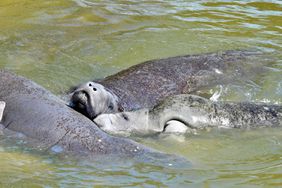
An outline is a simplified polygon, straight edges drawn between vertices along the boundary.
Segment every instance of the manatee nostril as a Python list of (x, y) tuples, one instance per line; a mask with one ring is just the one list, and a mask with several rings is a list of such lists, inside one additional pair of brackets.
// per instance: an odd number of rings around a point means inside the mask
[(89, 87), (92, 87), (92, 85), (93, 84), (89, 83)]
[(97, 90), (94, 86), (93, 91), (97, 91)]

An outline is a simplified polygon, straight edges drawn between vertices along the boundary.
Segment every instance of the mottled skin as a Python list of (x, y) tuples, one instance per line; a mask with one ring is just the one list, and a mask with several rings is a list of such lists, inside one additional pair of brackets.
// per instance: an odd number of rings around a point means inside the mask
[[(226, 51), (226, 52), (203, 54), (199, 55), (192, 55), (175, 57), (164, 59), (148, 61), (131, 67), (118, 73), (96, 82), (104, 86), (114, 97), (111, 98), (118, 98), (117, 106), (114, 108), (119, 110), (108, 110), (110, 108), (98, 109), (97, 101), (95, 104), (85, 100), (85, 96), (81, 95), (81, 99), (86, 106), (86, 107), (79, 110), (80, 111), (93, 108), (90, 112), (96, 111), (101, 113), (96, 114), (92, 113), (84, 112), (91, 120), (100, 114), (110, 112), (112, 113), (125, 110), (128, 111), (144, 108), (148, 108), (152, 107), (168, 96), (186, 93), (191, 93), (206, 87), (210, 87), (216, 84), (223, 84), (242, 77), (246, 76), (247, 64), (245, 61), (249, 56), (255, 56), (259, 54), (255, 52), (239, 51)], [(83, 85), (79, 86), (73, 91), (89, 90), (86, 83)], [(94, 92), (89, 93), (85, 92), (90, 97)], [(80, 102), (76, 96), (76, 104)], [(73, 107), (76, 108), (75, 104)]]
[(259, 127), (277, 127), (282, 125), (282, 106), (262, 103), (242, 102), (214, 102), (199, 96), (184, 94), (169, 97), (151, 109), (143, 109), (131, 112), (125, 112), (113, 114), (100, 114), (94, 121), (100, 128), (109, 133), (114, 134), (131, 135), (129, 134), (140, 135), (145, 135), (166, 132), (183, 132), (210, 127), (223, 128), (243, 128), (245, 129)]
[(84, 116), (65, 105), (66, 103), (48, 91), (31, 81), (22, 77), (10, 73), (5, 71), (0, 71), (0, 101), (6, 101), (6, 106), (1, 124), (6, 129), (24, 134), (26, 137), (34, 140), (33, 144), (34, 144), (42, 150), (47, 150), (51, 149), (55, 146), (62, 149), (63, 151), (89, 157), (104, 154), (111, 154), (127, 156), (142, 156), (143, 154), (152, 152), (153, 151), (133, 141), (126, 139), (114, 137), (108, 135), (99, 129), (94, 123)]

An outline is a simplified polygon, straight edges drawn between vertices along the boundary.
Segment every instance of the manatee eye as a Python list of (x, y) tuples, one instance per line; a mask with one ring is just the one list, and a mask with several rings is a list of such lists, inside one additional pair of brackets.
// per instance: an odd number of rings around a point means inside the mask
[(97, 91), (97, 89), (95, 88), (93, 88), (93, 91)]

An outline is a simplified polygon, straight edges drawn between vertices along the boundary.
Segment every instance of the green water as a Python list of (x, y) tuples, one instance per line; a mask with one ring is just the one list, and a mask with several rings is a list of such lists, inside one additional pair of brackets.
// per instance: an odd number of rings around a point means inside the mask
[[(216, 0), (212, 1), (157, 0), (153, 1), (141, 0), (118, 0), (114, 1), (84, 0), (0, 0), (0, 67), (10, 70), (33, 80), (57, 94), (61, 93), (73, 85), (91, 79), (101, 78), (146, 60), (179, 55), (211, 52), (230, 49), (257, 49), (271, 54), (273, 58), (268, 64), (269, 72), (258, 75), (255, 81), (225, 86), (221, 99), (259, 101), (282, 104), (282, 1), (251, 0), (237, 1)], [(184, 137), (172, 136), (157, 138), (136, 139), (142, 143), (168, 153), (173, 153), (186, 157), (191, 163), (191, 167), (168, 167), (147, 162), (122, 161), (118, 162), (109, 161), (99, 162), (76, 161), (50, 154), (43, 154), (31, 151), (0, 135), (0, 187), (91, 187), (95, 186), (182, 187), (282, 187), (282, 129), (260, 129), (245, 131), (235, 130), (202, 132)], [(220, 87), (215, 87), (211, 92), (217, 91)]]

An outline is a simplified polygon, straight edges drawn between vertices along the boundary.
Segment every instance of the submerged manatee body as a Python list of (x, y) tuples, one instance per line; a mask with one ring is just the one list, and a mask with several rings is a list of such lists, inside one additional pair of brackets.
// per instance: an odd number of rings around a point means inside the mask
[(260, 53), (245, 51), (230, 51), (196, 55), (189, 55), (149, 61), (136, 65), (118, 73), (96, 82), (89, 82), (76, 87), (72, 93), (71, 104), (74, 108), (87, 116), (93, 120), (97, 115), (105, 113), (113, 113), (123, 111), (129, 111), (144, 108), (151, 108), (165, 98), (169, 96), (186, 93), (191, 93), (206, 87), (210, 87), (219, 84), (227, 83), (239, 78), (245, 77), (250, 69), (254, 70), (255, 63), (252, 60), (252, 66), (245, 61), (249, 57), (257, 56)]
[(109, 136), (99, 129), (94, 123), (84, 116), (65, 105), (65, 103), (48, 91), (31, 81), (22, 77), (10, 73), (5, 71), (0, 71), (0, 101), (5, 101), (6, 105), (1, 123), (5, 130), (8, 130), (20, 133), (35, 141), (33, 144), (41, 150), (48, 150), (54, 148), (64, 151), (84, 156), (92, 157), (104, 154), (130, 156), (140, 156), (153, 151), (133, 141), (126, 139)]
[(109, 133), (114, 134), (131, 135), (129, 134), (144, 135), (166, 132), (185, 132), (209, 127), (226, 128), (245, 128), (243, 129), (258, 127), (276, 127), (282, 125), (282, 106), (262, 103), (242, 102), (214, 102), (199, 96), (184, 94), (169, 97), (151, 109), (143, 109), (131, 112), (125, 112), (113, 114), (102, 114), (93, 120), (100, 128)]

